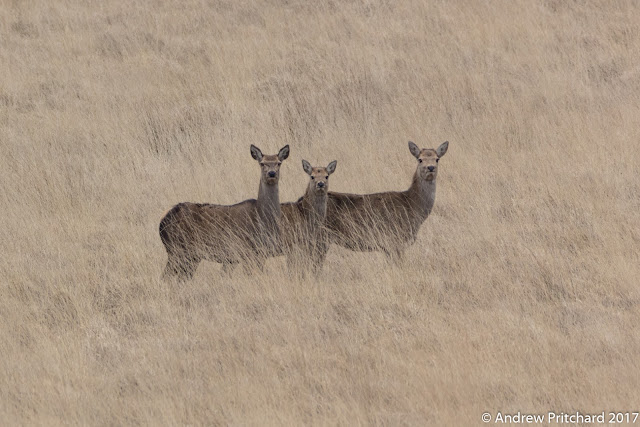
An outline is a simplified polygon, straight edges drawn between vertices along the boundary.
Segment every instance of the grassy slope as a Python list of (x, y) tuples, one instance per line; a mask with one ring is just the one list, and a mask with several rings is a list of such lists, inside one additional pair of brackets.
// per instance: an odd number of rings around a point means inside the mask
[[(476, 424), (482, 411), (567, 411), (637, 410), (640, 296), (638, 288), (640, 236), (640, 98), (640, 11), (634, 1), (576, 4), (561, 1), (465, 2), (404, 2), (266, 1), (98, 2), (32, 0), (0, 5), (0, 200), (3, 228), (0, 238), (0, 418), (7, 423), (286, 423)], [(407, 187), (415, 164), (405, 144), (408, 139), (431, 148), (448, 138), (451, 148), (440, 164), (437, 204), (402, 267), (388, 266), (380, 254), (356, 254), (332, 247), (320, 280), (294, 283), (282, 272), (283, 259), (270, 260), (265, 273), (224, 279), (215, 264), (202, 265), (193, 283), (173, 289), (158, 280), (166, 258), (156, 227), (165, 211), (179, 201), (231, 203), (257, 195), (258, 168), (248, 154), (250, 142), (271, 154), (288, 142), (293, 152), (282, 168), (281, 200), (293, 200), (303, 193), (307, 179), (300, 166), (301, 157), (320, 165), (339, 159), (330, 187), (338, 191), (369, 192)]]

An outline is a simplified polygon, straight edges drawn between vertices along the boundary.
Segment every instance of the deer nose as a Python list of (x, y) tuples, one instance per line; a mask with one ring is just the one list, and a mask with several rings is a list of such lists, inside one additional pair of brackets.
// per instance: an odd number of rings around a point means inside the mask
[(274, 178), (276, 176), (276, 172), (274, 171), (270, 171), (268, 174), (268, 175), (270, 178)]
[(320, 188), (323, 188), (325, 185), (325, 183), (323, 182), (318, 182), (317, 186)]
[(433, 166), (428, 166), (428, 168), (427, 168), (429, 172), (433, 172), (435, 169), (435, 167)]

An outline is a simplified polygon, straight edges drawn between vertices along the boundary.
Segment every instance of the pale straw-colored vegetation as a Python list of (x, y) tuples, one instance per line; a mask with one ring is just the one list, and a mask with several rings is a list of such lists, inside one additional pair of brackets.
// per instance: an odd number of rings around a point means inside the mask
[[(0, 355), (0, 418), (3, 424), (307, 424), (475, 425), (484, 411), (568, 411), (637, 410), (640, 343), (640, 10), (637, 2), (493, 1), (131, 1), (28, 0), (0, 2)], [(299, 167), (302, 158), (321, 166), (337, 158), (339, 166), (331, 178), (331, 191), (363, 193), (408, 189), (417, 161), (407, 150), (408, 139), (427, 149), (450, 140), (448, 153), (439, 163), (436, 204), (399, 266), (380, 253), (357, 253), (332, 245), (318, 278), (289, 279), (284, 256), (268, 259), (263, 273), (222, 275), (219, 264), (203, 261), (191, 282), (178, 287), (159, 280), (168, 257), (158, 235), (159, 219), (179, 201), (231, 204), (257, 196), (260, 171), (248, 150), (253, 143), (269, 154), (290, 143), (291, 154), (280, 170), (280, 202), (295, 201), (304, 193), (309, 178)]]

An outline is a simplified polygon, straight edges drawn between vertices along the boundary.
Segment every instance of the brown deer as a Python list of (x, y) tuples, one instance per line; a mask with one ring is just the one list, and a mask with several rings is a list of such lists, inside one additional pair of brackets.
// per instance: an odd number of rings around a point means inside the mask
[(310, 177), (305, 194), (296, 202), (285, 203), (281, 205), (283, 221), (283, 238), (289, 271), (298, 271), (304, 275), (309, 269), (316, 275), (321, 267), (328, 248), (328, 243), (325, 225), (327, 201), (328, 183), (329, 176), (336, 170), (337, 161), (333, 161), (326, 167), (313, 167), (306, 160), (302, 160), (303, 169)]
[(330, 242), (334, 243), (354, 251), (382, 251), (391, 259), (398, 261), (402, 259), (405, 249), (415, 241), (418, 230), (433, 208), (435, 199), (438, 162), (448, 149), (448, 142), (444, 142), (436, 149), (419, 149), (417, 145), (410, 141), (409, 148), (411, 154), (417, 158), (418, 164), (409, 189), (402, 192), (386, 192), (362, 195), (329, 192), (327, 204), (327, 225)]
[(224, 271), (228, 271), (239, 261), (252, 262), (261, 269), (266, 258), (281, 253), (280, 230), (281, 212), (278, 189), (279, 173), (281, 164), (289, 155), (289, 145), (284, 146), (277, 155), (263, 155), (260, 149), (251, 144), (251, 156), (260, 163), (261, 177), (257, 199), (251, 199), (232, 205), (181, 203), (173, 207), (160, 222), (159, 230), (161, 239), (168, 253), (168, 260), (164, 273), (165, 278), (191, 279), (201, 260), (209, 260), (222, 263)]

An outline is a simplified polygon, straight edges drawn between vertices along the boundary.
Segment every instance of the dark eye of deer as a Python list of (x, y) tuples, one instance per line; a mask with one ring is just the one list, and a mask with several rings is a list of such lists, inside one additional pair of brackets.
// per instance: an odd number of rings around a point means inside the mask
[(328, 179), (329, 177), (330, 176), (326, 176), (325, 179)]
[(422, 159), (418, 159), (419, 163), (422, 163), (424, 161)]
[(437, 160), (436, 158), (436, 163), (439, 162), (439, 157)]
[(313, 176), (311, 176), (312, 181), (314, 179), (316, 178)]

